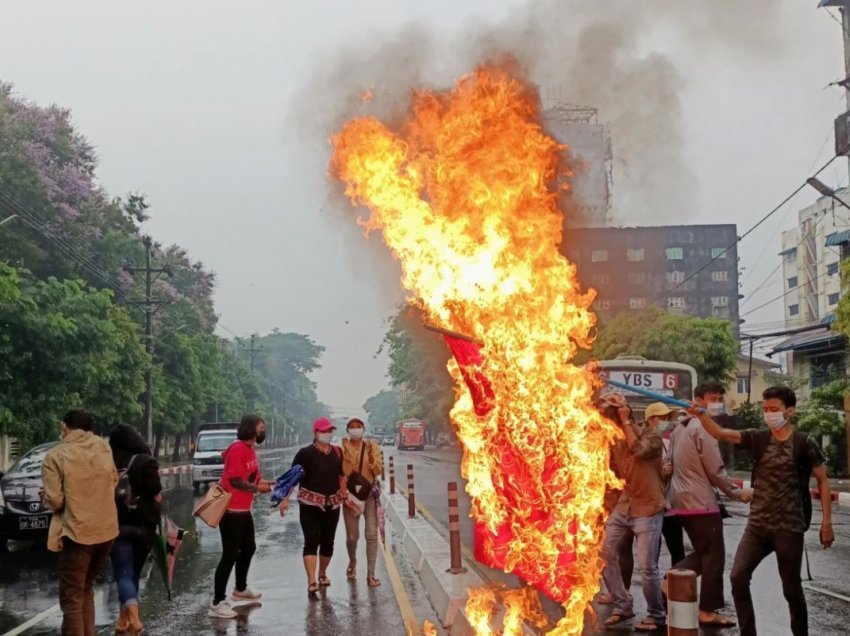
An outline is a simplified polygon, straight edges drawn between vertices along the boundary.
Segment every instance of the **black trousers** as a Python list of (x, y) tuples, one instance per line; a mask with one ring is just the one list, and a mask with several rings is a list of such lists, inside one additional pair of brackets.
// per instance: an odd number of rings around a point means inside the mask
[(763, 529), (748, 525), (741, 539), (735, 557), (731, 574), (732, 593), (736, 609), (741, 636), (756, 636), (756, 624), (750, 588), (752, 574), (761, 561), (770, 554), (775, 551), (784, 595), (789, 607), (791, 624), (791, 633), (795, 636), (808, 636), (808, 618), (806, 601), (800, 576), (804, 546), (804, 534)]
[(675, 564), (674, 568), (691, 570), (701, 577), (699, 601), (699, 610), (705, 612), (713, 612), (724, 607), (724, 585), (723, 580), (725, 561), (725, 549), (722, 519), (719, 512), (714, 514), (684, 515), (679, 517), (682, 526), (687, 534), (694, 549), (692, 553)]
[(679, 517), (675, 516), (665, 516), (663, 520), (662, 531), (663, 538), (671, 557), (671, 564), (677, 563), (685, 558), (684, 535), (682, 526)]
[(299, 503), (299, 518), (304, 538), (303, 556), (318, 554), (323, 557), (332, 557), (334, 549), (334, 540), (340, 517), (340, 508), (328, 510), (316, 506)]
[(213, 602), (217, 604), (226, 598), (226, 586), (234, 567), (236, 572), (236, 590), (243, 591), (247, 588), (247, 576), (252, 558), (256, 550), (254, 521), (251, 512), (234, 512), (228, 511), (223, 516), (219, 525), (222, 542), (222, 555), (215, 572), (215, 585)]

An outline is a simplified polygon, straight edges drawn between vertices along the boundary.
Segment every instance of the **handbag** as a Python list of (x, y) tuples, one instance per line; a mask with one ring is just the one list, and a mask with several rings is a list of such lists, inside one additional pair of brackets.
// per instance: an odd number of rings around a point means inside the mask
[(361, 501), (366, 501), (371, 493), (372, 487), (372, 483), (362, 475), (363, 464), (364, 460), (366, 445), (366, 441), (362, 442), (358, 470), (352, 473), (347, 479), (346, 483), (348, 491)]
[(193, 515), (199, 518), (205, 523), (212, 528), (217, 528), (231, 501), (232, 494), (224, 489), (219, 482), (209, 488), (207, 492), (196, 505), (193, 511)]

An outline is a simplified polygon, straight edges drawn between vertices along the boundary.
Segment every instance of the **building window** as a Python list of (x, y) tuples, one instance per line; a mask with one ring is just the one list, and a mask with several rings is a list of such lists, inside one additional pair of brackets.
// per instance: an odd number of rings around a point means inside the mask
[(686, 308), (686, 302), (684, 297), (668, 297), (668, 308), (673, 309), (682, 309)]
[(592, 250), (591, 254), (591, 258), (592, 262), (604, 262), (608, 260), (608, 255), (606, 250)]
[(796, 260), (797, 251), (795, 247), (784, 252), (785, 260), (786, 262), (791, 263), (795, 262)]
[(789, 306), (789, 315), (794, 316), (798, 315), (799, 313), (799, 305), (797, 304), (793, 304)]
[(683, 248), (679, 247), (666, 248), (666, 256), (667, 260), (683, 260)]
[(627, 249), (627, 260), (631, 262), (640, 262), (645, 260), (645, 250), (642, 248), (638, 249)]
[(638, 297), (632, 297), (629, 301), (629, 305), (630, 309), (641, 309), (646, 307), (646, 298)]
[(641, 284), (645, 283), (646, 279), (646, 272), (630, 272), (627, 277), (629, 284)]
[(715, 307), (727, 307), (729, 303), (729, 296), (718, 296), (711, 298), (712, 306)]
[(714, 306), (712, 309), (712, 316), (716, 318), (729, 319), (730, 317), (729, 306), (724, 307)]
[(738, 377), (736, 383), (736, 389), (738, 394), (748, 394), (750, 391), (750, 377)]
[(835, 305), (839, 302), (839, 293), (828, 294), (828, 303), (830, 306)]
[(712, 281), (717, 282), (728, 282), (729, 278), (729, 272), (724, 270), (712, 271)]
[(684, 272), (680, 271), (673, 271), (667, 273), (667, 281), (670, 283), (680, 283), (684, 282), (685, 278)]
[(790, 289), (794, 288), (798, 286), (798, 278), (799, 277), (795, 276), (787, 279), (787, 281), (789, 289)]
[(606, 310), (610, 309), (610, 299), (597, 299), (595, 305), (597, 310)]
[(720, 258), (726, 258), (727, 252), (728, 254), (727, 248), (721, 247), (712, 247), (711, 250), (711, 257), (719, 259)]
[(839, 264), (840, 263), (836, 262), (835, 263), (831, 263), (827, 265), (827, 275), (831, 276), (837, 274), (839, 270)]
[(592, 276), (592, 280), (593, 284), (600, 285), (607, 285), (610, 281), (610, 275), (602, 273), (597, 273)]

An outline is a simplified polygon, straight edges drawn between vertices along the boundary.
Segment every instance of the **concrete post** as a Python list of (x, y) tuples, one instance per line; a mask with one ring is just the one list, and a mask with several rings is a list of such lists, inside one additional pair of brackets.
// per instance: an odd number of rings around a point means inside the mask
[(407, 468), (407, 477), (408, 499), (408, 517), (413, 519), (416, 515), (415, 497), (414, 486), (414, 478), (413, 465), (408, 463)]
[(690, 570), (673, 569), (667, 573), (668, 593), (668, 636), (698, 636), (699, 632), (697, 593), (697, 578), (696, 573)]
[(390, 494), (395, 494), (395, 484), (394, 461), (394, 457), (390, 455), (389, 460), (389, 482)]
[(449, 482), (447, 486), (448, 492), (448, 509), (450, 540), (450, 568), (446, 571), (452, 574), (456, 574), (465, 573), (467, 569), (462, 566), (461, 544), (459, 530), (458, 493), (458, 487), (457, 482)]

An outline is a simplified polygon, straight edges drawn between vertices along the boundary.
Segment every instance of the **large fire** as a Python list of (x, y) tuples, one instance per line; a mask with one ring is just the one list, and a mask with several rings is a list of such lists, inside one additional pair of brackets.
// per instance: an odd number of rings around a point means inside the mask
[[(618, 482), (608, 467), (609, 449), (619, 432), (591, 406), (596, 381), (590, 372), (569, 362), (581, 348), (589, 346), (596, 319), (590, 308), (595, 293), (579, 289), (575, 267), (559, 251), (564, 223), (554, 183), (561, 170), (562, 147), (542, 130), (538, 122), (539, 100), (534, 88), (502, 67), (488, 64), (459, 80), (450, 92), (415, 91), (408, 119), (394, 128), (372, 117), (353, 119), (333, 139), (332, 173), (342, 181), (352, 202), (370, 209), (370, 217), (360, 221), (368, 230), (379, 230), (402, 266), (404, 287), (431, 324), (483, 342), (472, 375), (486, 382), (488, 404), (474, 403), (455, 359), (448, 366), (459, 388), (451, 415), (464, 448), (462, 469), (477, 525), (484, 534), (485, 559), (500, 564), (561, 603), (566, 614), (549, 634), (580, 634), (589, 601), (598, 590), (601, 569), (600, 546), (604, 527), (603, 498), (606, 488)], [(502, 594), (499, 600), (506, 606), (504, 634), (519, 634), (521, 618), (540, 620), (526, 594)], [(493, 590), (471, 591), (467, 612), (479, 635), (487, 634), (497, 595)]]

